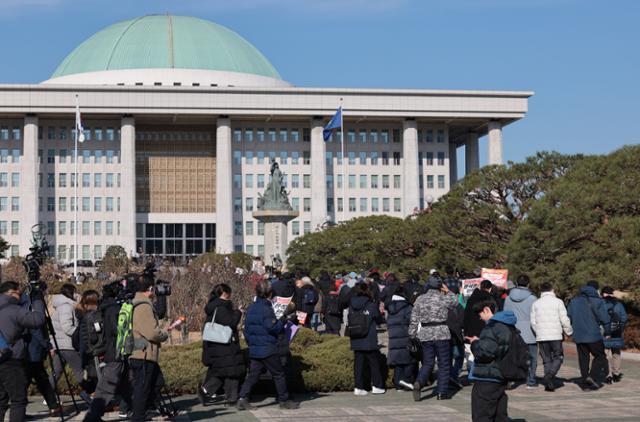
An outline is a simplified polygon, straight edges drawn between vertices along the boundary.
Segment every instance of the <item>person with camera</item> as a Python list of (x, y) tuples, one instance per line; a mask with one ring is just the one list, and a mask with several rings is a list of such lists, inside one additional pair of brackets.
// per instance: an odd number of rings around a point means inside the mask
[(102, 322), (95, 327), (89, 327), (89, 331), (102, 336), (103, 348), (103, 353), (99, 354), (102, 364), (101, 376), (97, 385), (95, 395), (89, 410), (84, 419), (85, 422), (99, 422), (104, 414), (108, 404), (118, 395), (122, 400), (120, 410), (121, 416), (127, 416), (127, 409), (131, 409), (131, 388), (129, 380), (129, 366), (127, 360), (117, 357), (116, 350), (118, 323), (118, 317), (122, 302), (117, 299), (123, 286), (117, 281), (103, 287), (103, 298), (100, 308)]
[(439, 277), (432, 276), (425, 286), (426, 292), (417, 298), (412, 311), (409, 329), (409, 336), (419, 339), (422, 345), (422, 364), (413, 388), (413, 397), (415, 401), (419, 401), (421, 396), (421, 390), (427, 383), (437, 358), (438, 368), (437, 399), (442, 400), (452, 399), (448, 388), (451, 362), (450, 358), (451, 348), (450, 344), (451, 334), (447, 322), (449, 311), (457, 305), (457, 299)]
[(226, 284), (222, 283), (215, 286), (210, 295), (209, 301), (205, 307), (206, 320), (231, 328), (232, 335), (229, 344), (216, 343), (207, 341), (203, 341), (202, 362), (208, 369), (205, 379), (198, 391), (200, 400), (203, 405), (208, 401), (215, 398), (217, 390), (224, 385), (227, 404), (235, 404), (237, 401), (240, 378), (244, 377), (246, 370), (244, 360), (240, 346), (237, 328), (242, 316), (242, 312), (234, 308), (231, 299), (231, 288)]
[(59, 294), (54, 295), (52, 299), (52, 306), (54, 310), (52, 317), (52, 323), (58, 348), (53, 358), (53, 371), (49, 379), (54, 389), (60, 379), (66, 363), (70, 366), (78, 384), (83, 388), (79, 396), (85, 401), (90, 404), (90, 397), (85, 390), (84, 371), (81, 357), (79, 351), (79, 343), (74, 348), (74, 333), (77, 341), (79, 340), (80, 326), (76, 311), (77, 307), (77, 303), (75, 299), (76, 289), (73, 284), (67, 283), (62, 286)]
[(2, 350), (0, 362), (0, 420), (4, 420), (6, 412), (10, 408), (9, 422), (20, 422), (24, 420), (26, 414), (28, 381), (25, 370), (26, 345), (24, 339), (25, 330), (42, 328), (45, 323), (45, 312), (43, 296), (41, 290), (33, 288), (31, 293), (32, 307), (31, 311), (20, 305), (21, 293), (18, 283), (11, 281), (7, 281), (0, 284), (0, 333), (9, 347), (8, 349)]
[(158, 361), (161, 344), (169, 338), (169, 333), (160, 327), (152, 300), (155, 294), (155, 283), (153, 277), (142, 276), (137, 281), (136, 292), (133, 302), (132, 331), (134, 346), (133, 354), (129, 358), (129, 364), (133, 380), (133, 391), (132, 398), (133, 412), (132, 421), (137, 422), (145, 421), (147, 403), (155, 403), (156, 387), (160, 374), (160, 369)]
[(276, 388), (280, 407), (284, 409), (296, 409), (300, 405), (290, 400), (286, 382), (285, 371), (279, 357), (277, 348), (278, 336), (284, 329), (284, 316), (280, 319), (276, 318), (271, 301), (273, 292), (269, 282), (264, 280), (256, 283), (256, 298), (254, 303), (248, 308), (245, 321), (244, 335), (249, 347), (250, 366), (249, 373), (242, 386), (237, 403), (238, 410), (249, 410), (253, 408), (248, 401), (248, 397), (252, 389), (259, 379), (263, 369), (267, 370), (273, 378)]

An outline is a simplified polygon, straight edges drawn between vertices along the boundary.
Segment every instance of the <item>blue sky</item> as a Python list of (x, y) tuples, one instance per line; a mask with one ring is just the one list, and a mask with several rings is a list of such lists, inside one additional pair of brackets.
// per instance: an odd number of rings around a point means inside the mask
[[(626, 0), (314, 0), (0, 0), (0, 83), (35, 83), (47, 79), (62, 59), (78, 44), (100, 29), (117, 21), (146, 14), (165, 13), (192, 15), (220, 23), (243, 35), (266, 55), (286, 80), (298, 86), (333, 87), (534, 90), (529, 112), (525, 119), (504, 129), (505, 159), (519, 161), (539, 150), (555, 150), (566, 153), (607, 153), (623, 145), (640, 142), (640, 81), (640, 1)], [(484, 139), (481, 145), (483, 163), (487, 155)]]

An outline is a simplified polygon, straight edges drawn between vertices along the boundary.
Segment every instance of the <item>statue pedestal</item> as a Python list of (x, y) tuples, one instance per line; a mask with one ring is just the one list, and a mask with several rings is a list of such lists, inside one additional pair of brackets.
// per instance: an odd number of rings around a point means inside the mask
[(292, 210), (258, 210), (253, 212), (253, 217), (259, 221), (264, 222), (264, 257), (266, 265), (272, 265), (274, 258), (279, 257), (284, 265), (286, 261), (286, 252), (288, 245), (288, 222), (298, 217), (299, 212)]

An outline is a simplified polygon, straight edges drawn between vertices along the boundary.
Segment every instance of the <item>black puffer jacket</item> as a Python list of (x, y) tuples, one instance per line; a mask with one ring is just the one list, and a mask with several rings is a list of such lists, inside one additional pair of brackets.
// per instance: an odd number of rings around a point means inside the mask
[(245, 362), (239, 345), (237, 328), (242, 316), (241, 312), (236, 309), (234, 311), (231, 301), (216, 298), (209, 301), (205, 308), (205, 312), (207, 317), (207, 321), (211, 321), (215, 311), (215, 322), (219, 324), (231, 327), (233, 332), (230, 344), (222, 344), (207, 342), (203, 343), (202, 363), (206, 366), (211, 367), (213, 371), (213, 375), (221, 377), (242, 377), (245, 373)]
[(453, 309), (449, 309), (447, 320), (447, 325), (450, 331), (451, 335), (451, 340), (453, 344), (459, 346), (464, 343), (463, 333), (464, 315), (465, 311), (461, 304), (457, 302), (457, 305)]
[(387, 362), (389, 366), (410, 364), (412, 361), (408, 348), (409, 335), (408, 332), (413, 306), (407, 302), (405, 298), (398, 296), (393, 296), (388, 306), (388, 310), (389, 314), (387, 318), (387, 324), (389, 341)]
[(511, 327), (515, 327), (516, 318), (512, 311), (497, 312), (489, 321), (481, 332), (479, 339), (471, 344), (471, 350), (475, 358), (472, 373), (469, 378), (476, 380), (481, 380), (497, 382), (502, 382), (503, 378), (499, 367), (499, 363), (508, 351), (512, 333)]

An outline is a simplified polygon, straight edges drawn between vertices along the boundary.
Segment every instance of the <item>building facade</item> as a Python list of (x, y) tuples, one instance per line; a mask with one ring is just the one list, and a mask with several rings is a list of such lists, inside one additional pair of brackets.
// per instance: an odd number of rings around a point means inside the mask
[[(109, 245), (122, 245), (130, 255), (140, 251), (179, 259), (209, 251), (244, 251), (253, 255), (263, 254), (263, 228), (251, 215), (268, 180), (270, 161), (275, 159), (284, 173), (292, 205), (301, 215), (289, 224), (290, 239), (318, 229), (328, 219), (337, 222), (356, 217), (382, 214), (405, 218), (445, 194), (456, 181), (459, 165), (469, 172), (479, 168), (479, 137), (487, 135), (489, 164), (502, 164), (502, 128), (524, 117), (531, 92), (299, 88), (286, 83), (258, 50), (238, 35), (221, 26), (195, 18), (170, 16), (148, 16), (106, 27), (76, 48), (61, 64), (49, 80), (37, 85), (0, 85), (0, 235), (11, 244), (10, 255), (27, 254), (32, 225), (45, 224), (52, 250), (60, 261), (101, 258)], [(321, 131), (340, 104), (344, 110), (344, 158), (338, 131), (325, 143)], [(85, 142), (79, 144), (76, 176), (74, 150), (76, 97), (81, 108)], [(465, 163), (457, 163), (457, 148), (465, 148)]]

